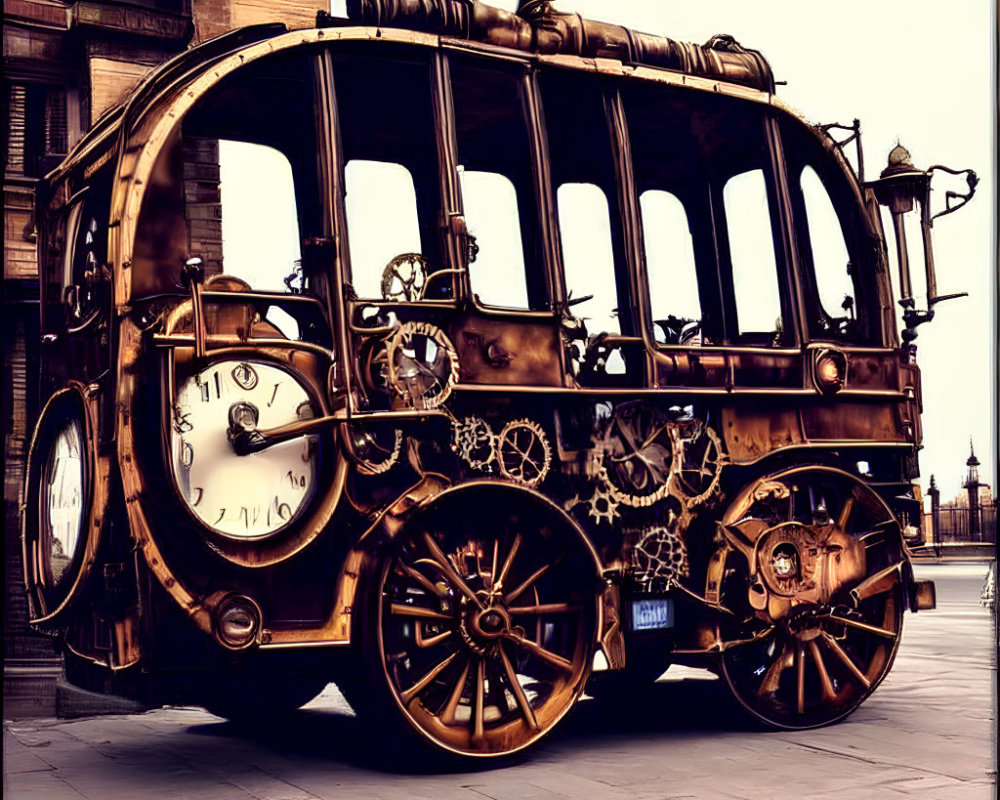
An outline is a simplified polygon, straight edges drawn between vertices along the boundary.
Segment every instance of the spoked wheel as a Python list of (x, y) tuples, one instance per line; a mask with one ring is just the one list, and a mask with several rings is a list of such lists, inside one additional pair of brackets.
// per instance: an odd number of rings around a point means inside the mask
[(377, 585), (378, 605), (369, 657), (377, 658), (392, 705), (419, 736), (444, 751), (469, 756), (500, 756), (514, 753), (540, 738), (564, 716), (580, 695), (588, 673), (595, 637), (597, 594), (593, 561), (571, 532), (522, 506), (514, 508), (508, 496), (505, 503), (480, 501), (424, 515), (406, 528), (382, 566)]
[(887, 674), (898, 646), (902, 628), (904, 555), (899, 527), (890, 511), (875, 493), (848, 474), (830, 468), (796, 468), (756, 482), (737, 497), (722, 521), (727, 538), (726, 568), (721, 601), (743, 622), (720, 625), (723, 675), (737, 700), (754, 716), (774, 727), (797, 729), (815, 727), (841, 719), (855, 710)]

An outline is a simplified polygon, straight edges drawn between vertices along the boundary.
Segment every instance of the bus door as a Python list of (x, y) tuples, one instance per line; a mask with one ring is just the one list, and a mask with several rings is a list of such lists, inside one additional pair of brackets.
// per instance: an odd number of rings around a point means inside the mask
[(549, 302), (549, 258), (545, 250), (536, 166), (537, 150), (526, 65), (520, 62), (496, 62), (463, 54), (448, 54), (384, 44), (336, 50), (333, 68), (343, 181), (343, 214), (348, 243), (345, 276), (346, 311), (355, 359), (357, 412), (435, 409), (457, 386), (559, 386), (561, 379), (558, 319)]
[(614, 133), (619, 116), (614, 88), (605, 78), (591, 73), (549, 68), (539, 78), (548, 144), (548, 159), (564, 276), (560, 303), (564, 316), (564, 334), (568, 350), (568, 382), (587, 388), (632, 389), (644, 386), (646, 379), (646, 356), (640, 331), (632, 250), (626, 243), (629, 237), (626, 190), (620, 167), (623, 158), (621, 137)]

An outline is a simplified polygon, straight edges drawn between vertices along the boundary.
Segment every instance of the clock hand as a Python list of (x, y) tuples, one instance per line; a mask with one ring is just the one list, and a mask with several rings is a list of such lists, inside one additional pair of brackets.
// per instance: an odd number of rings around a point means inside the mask
[(247, 455), (258, 452), (280, 443), (316, 432), (326, 427), (343, 421), (343, 417), (326, 416), (316, 418), (301, 420), (261, 431), (256, 428), (256, 423), (252, 428), (236, 427), (231, 423), (228, 433), (228, 437), (237, 455)]

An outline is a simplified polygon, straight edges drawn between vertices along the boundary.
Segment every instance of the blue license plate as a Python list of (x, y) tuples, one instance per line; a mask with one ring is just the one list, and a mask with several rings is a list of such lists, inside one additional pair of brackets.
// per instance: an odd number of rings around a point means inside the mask
[(672, 598), (660, 598), (650, 599), (632, 599), (632, 631), (639, 631), (668, 629), (674, 627), (674, 612)]

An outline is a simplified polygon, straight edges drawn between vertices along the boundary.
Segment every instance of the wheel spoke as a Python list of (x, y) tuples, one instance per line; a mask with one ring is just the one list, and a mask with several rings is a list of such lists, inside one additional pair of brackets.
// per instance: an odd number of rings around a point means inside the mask
[(553, 564), (547, 563), (537, 570), (515, 589), (504, 597), (504, 601), (508, 606), (550, 569)]
[(452, 635), (452, 630), (446, 630), (438, 634), (425, 638), (423, 635), (423, 625), (419, 620), (415, 627), (415, 638), (417, 646), (423, 648), (429, 648), (443, 641)]
[(862, 533), (853, 534), (854, 538), (864, 543), (866, 548), (874, 546), (867, 541), (870, 539), (888, 533), (892, 533), (894, 529), (898, 529), (898, 523), (893, 519), (888, 519), (878, 523), (874, 524)]
[(745, 639), (735, 640), (723, 643), (722, 650), (728, 650), (737, 647), (744, 646), (750, 644), (757, 644), (766, 639), (774, 633), (776, 629), (773, 624), (769, 627), (756, 633), (752, 636)]
[(519, 549), (522, 540), (521, 533), (515, 534), (515, 536), (508, 554), (501, 569), (500, 573), (494, 585), (494, 589), (502, 590), (503, 585), (507, 575), (513, 563), (515, 557)]
[(834, 638), (824, 631), (822, 637), (825, 644), (838, 658), (855, 678), (859, 682), (867, 689), (871, 688), (871, 682)]
[(490, 574), (490, 590), (493, 591), (497, 573), (498, 557), (499, 539), (495, 539), (494, 541), (492, 563)]
[(830, 702), (834, 702), (837, 698), (833, 685), (828, 673), (820, 651), (815, 639), (809, 641), (809, 647), (811, 656), (816, 666), (821, 685), (823, 700)]
[(400, 693), (400, 700), (404, 706), (407, 705), (422, 691), (445, 669), (454, 661), (458, 654), (456, 651), (439, 663), (434, 667), (412, 686), (408, 689)]
[(429, 592), (439, 597), (444, 597), (445, 593), (418, 570), (409, 565), (399, 561), (398, 566), (403, 573), (412, 579)]
[(467, 660), (459, 677), (445, 706), (440, 715), (441, 721), (446, 725), (450, 725), (454, 724), (455, 720), (456, 711), (461, 699), (468, 676), (470, 664)]
[(485, 672), (483, 659), (479, 659), (477, 664), (476, 672), (474, 698), (473, 719), (473, 728), (472, 737), (473, 743), (477, 743), (483, 740), (484, 736), (484, 719), (485, 715), (484, 704)]
[(895, 639), (898, 634), (894, 631), (852, 619), (835, 615), (830, 615), (828, 619), (837, 623), (889, 639)]
[(511, 607), (507, 609), (510, 614), (528, 614), (567, 613), (580, 611), (583, 607), (578, 604), (560, 603), (554, 603), (550, 604), (545, 604), (529, 606)]
[(886, 568), (865, 579), (851, 590), (851, 595), (858, 601), (891, 591), (899, 579), (899, 565), (897, 564)]
[(766, 694), (773, 694), (777, 692), (782, 672), (790, 666), (793, 652), (787, 644), (786, 644), (781, 653), (771, 664), (765, 673), (757, 690), (757, 695), (762, 696)]
[(394, 615), (452, 622), (454, 618), (447, 614), (416, 606), (394, 603), (390, 607), (390, 613)]
[(513, 633), (508, 633), (504, 636), (521, 648), (526, 650), (547, 663), (568, 672), (572, 672), (573, 666), (571, 661), (548, 650), (535, 642)]
[(805, 709), (805, 668), (806, 664), (805, 649), (801, 643), (797, 646), (796, 653), (797, 679), (797, 712), (804, 715)]
[(497, 646), (508, 681), (517, 701), (523, 715), (527, 723), (533, 730), (537, 730), (539, 726), (533, 710), (517, 678), (516, 672), (503, 647), (501, 642)]
[(430, 534), (425, 531), (423, 535), (425, 543), (434, 560), (453, 586), (469, 598), (479, 609), (483, 608), (480, 600), (453, 568), (443, 552)]
[(853, 494), (846, 499), (837, 521), (837, 528), (842, 531), (847, 531), (847, 524), (853, 511), (855, 504), (855, 499)]

